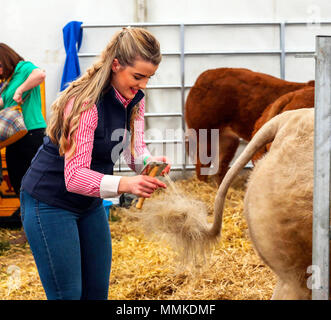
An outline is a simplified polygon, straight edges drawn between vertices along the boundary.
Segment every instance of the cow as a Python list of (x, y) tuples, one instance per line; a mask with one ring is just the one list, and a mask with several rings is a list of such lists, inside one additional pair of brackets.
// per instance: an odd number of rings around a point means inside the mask
[[(219, 184), (228, 170), (230, 162), (231, 162), (239, 145), (240, 138), (250, 141), (256, 120), (260, 117), (267, 106), (281, 96), (289, 92), (306, 87), (314, 86), (314, 81), (310, 81), (306, 83), (292, 82), (287, 81), (265, 74), (241, 68), (219, 68), (217, 69), (207, 70), (200, 75), (193, 86), (190, 90), (185, 103), (185, 119), (188, 131), (187, 137), (189, 142), (188, 147), (194, 149), (187, 152), (190, 154), (195, 154), (196, 174), (200, 180), (207, 180), (208, 175), (201, 175), (201, 169), (210, 167), (211, 162), (205, 163), (201, 159), (200, 150), (206, 150), (207, 155), (212, 154), (211, 149), (217, 146), (211, 145), (211, 129), (219, 129), (219, 147), (218, 152), (219, 156), (218, 171), (214, 176)], [(205, 146), (199, 135), (199, 129), (207, 129), (207, 141)], [(192, 131), (195, 132), (196, 136), (192, 136)], [(197, 141), (196, 145), (191, 141)]]
[[(275, 116), (281, 113), (286, 111), (293, 110), (301, 108), (314, 108), (314, 97), (315, 87), (305, 87), (305, 88), (290, 92), (282, 96), (277, 99), (266, 108), (263, 112), (261, 116), (256, 122), (252, 134), (252, 138), (260, 128), (268, 121)], [(252, 158), (253, 165), (254, 164), (270, 149), (270, 143), (256, 153)]]
[(309, 268), (312, 264), (312, 222), (313, 200), (313, 172), (314, 108), (305, 108), (285, 112), (276, 116), (262, 126), (226, 174), (217, 192), (215, 200), (214, 213), (215, 217), (212, 225), (206, 234), (208, 239), (219, 237), (222, 225), (222, 216), (226, 194), (231, 183), (257, 150), (268, 143), (272, 142), (269, 152), (260, 160), (256, 164), (249, 177), (244, 199), (244, 213), (248, 226), (249, 234), (256, 252), (260, 257), (273, 271), (277, 276), (278, 280), (272, 296), (273, 299), (311, 299), (311, 291), (308, 287)]

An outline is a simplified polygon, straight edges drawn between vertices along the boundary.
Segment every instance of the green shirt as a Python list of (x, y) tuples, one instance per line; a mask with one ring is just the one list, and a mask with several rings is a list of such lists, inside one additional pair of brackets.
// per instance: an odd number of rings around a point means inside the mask
[[(30, 96), (24, 102), (22, 106), (22, 110), (25, 124), (28, 130), (38, 129), (42, 128), (46, 128), (46, 123), (43, 117), (41, 109), (40, 85), (32, 89), (27, 91), (23, 93), (22, 100), (31, 92)], [(8, 85), (1, 95), (4, 104), (4, 108), (6, 108), (18, 104), (13, 99), (16, 90), (29, 76), (33, 70), (38, 68), (32, 63), (28, 61), (20, 61), (16, 66), (14, 73)]]

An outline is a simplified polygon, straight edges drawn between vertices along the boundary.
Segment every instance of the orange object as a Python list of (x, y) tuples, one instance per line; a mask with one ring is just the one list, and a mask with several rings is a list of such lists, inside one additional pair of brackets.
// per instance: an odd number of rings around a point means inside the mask
[(42, 112), (43, 115), (45, 120), (46, 120), (46, 105), (45, 88), (45, 81), (43, 81), (40, 85), (41, 104), (41, 108)]
[[(1, 159), (0, 159), (2, 167), (2, 182), (0, 184), (0, 222), (5, 221), (19, 221), (20, 219), (19, 214), (20, 216), (20, 202), (19, 198), (14, 191), (11, 185), (7, 170), (6, 159), (5, 161), (6, 148), (2, 148), (0, 152)], [(44, 118), (46, 121), (46, 109), (45, 86), (45, 81), (40, 84), (41, 104), (41, 110)]]
[(0, 185), (0, 221), (19, 221), (19, 215), (20, 201), (14, 190), (11, 185), (8, 174), (7, 169), (5, 158), (5, 154), (6, 148), (2, 148), (0, 153), (1, 157), (2, 171), (2, 181)]
[[(150, 173), (148, 175), (152, 177), (155, 177), (157, 174), (159, 169), (156, 165), (155, 167), (151, 169)], [(146, 198), (140, 197), (136, 205), (136, 208), (141, 209), (143, 205), (145, 199)]]

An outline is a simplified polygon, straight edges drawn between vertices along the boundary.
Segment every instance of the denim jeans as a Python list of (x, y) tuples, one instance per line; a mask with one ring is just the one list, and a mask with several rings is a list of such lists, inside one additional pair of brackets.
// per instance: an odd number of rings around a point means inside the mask
[(107, 300), (108, 292), (112, 251), (110, 230), (105, 210), (102, 205), (94, 209), (81, 214), (76, 213), (56, 207), (51, 206), (32, 197), (22, 189), (21, 194), (21, 218), (26, 235), (38, 269), (39, 275), (48, 300), (58, 299), (63, 300)]

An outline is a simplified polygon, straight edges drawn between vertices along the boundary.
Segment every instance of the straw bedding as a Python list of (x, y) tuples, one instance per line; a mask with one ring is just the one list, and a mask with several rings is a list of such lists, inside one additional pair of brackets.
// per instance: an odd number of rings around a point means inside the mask
[[(201, 250), (197, 247), (188, 247), (189, 241), (179, 243), (171, 240), (165, 227), (170, 223), (166, 223), (162, 226), (150, 224), (149, 233), (143, 221), (165, 221), (162, 212), (171, 209), (180, 199), (183, 206), (188, 204), (197, 207), (197, 218), (201, 221), (205, 219), (206, 226), (212, 222), (214, 199), (217, 189), (216, 184), (202, 182), (194, 178), (174, 182), (175, 189), (168, 187), (167, 192), (161, 191), (155, 193), (152, 198), (146, 199), (142, 210), (138, 212), (132, 207), (128, 209), (120, 208), (111, 211), (112, 218), (109, 222), (112, 234), (113, 256), (109, 292), (109, 299), (152, 300), (190, 299), (195, 300), (224, 299), (237, 300), (259, 300), (270, 299), (276, 280), (274, 275), (255, 253), (248, 235), (246, 222), (243, 216), (244, 178), (240, 177), (229, 189), (225, 206), (221, 239), (211, 246), (213, 250), (201, 252), (207, 256), (199, 261), (199, 265), (189, 267), (187, 263), (192, 257), (187, 250)], [(20, 230), (0, 229), (0, 299), (12, 299), (19, 300), (46, 299), (28, 244), (8, 244), (19, 235)], [(137, 214), (144, 215), (153, 211), (158, 212), (152, 220), (137, 219)], [(193, 239), (199, 236), (199, 232), (191, 235)]]

